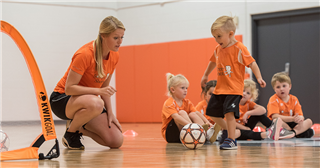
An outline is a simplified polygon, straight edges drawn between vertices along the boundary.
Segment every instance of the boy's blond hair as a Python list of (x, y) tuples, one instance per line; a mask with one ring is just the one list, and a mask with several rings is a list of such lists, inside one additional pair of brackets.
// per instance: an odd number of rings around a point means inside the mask
[(279, 73), (274, 74), (271, 80), (271, 84), (273, 89), (275, 85), (275, 84), (277, 81), (281, 83), (285, 82), (289, 84), (290, 86), (291, 84), (291, 80), (289, 76), (288, 77), (287, 73), (283, 72), (279, 72)]
[(233, 31), (235, 34), (236, 28), (236, 26), (234, 22), (234, 18), (229, 16), (222, 16), (215, 20), (215, 21), (212, 25), (211, 29), (211, 33), (213, 33), (213, 31), (221, 28), (226, 31)]
[(244, 88), (250, 88), (250, 89), (252, 96), (251, 100), (254, 101), (256, 101), (258, 97), (259, 94), (258, 91), (256, 84), (256, 82), (254, 82), (254, 81), (250, 79), (246, 79), (245, 81), (244, 79)]

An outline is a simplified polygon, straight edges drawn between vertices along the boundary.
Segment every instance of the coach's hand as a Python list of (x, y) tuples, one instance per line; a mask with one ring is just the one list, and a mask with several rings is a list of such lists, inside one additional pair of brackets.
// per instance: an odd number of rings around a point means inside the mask
[(113, 122), (118, 128), (122, 133), (122, 128), (119, 122), (115, 116), (114, 116), (112, 112), (112, 114), (108, 113), (108, 121), (109, 127), (110, 129)]
[(100, 88), (101, 90), (101, 95), (111, 97), (117, 90), (111, 86), (108, 86)]

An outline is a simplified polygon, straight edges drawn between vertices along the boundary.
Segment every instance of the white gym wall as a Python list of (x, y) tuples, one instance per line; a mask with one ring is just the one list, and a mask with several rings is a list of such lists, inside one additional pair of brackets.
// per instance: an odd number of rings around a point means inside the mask
[[(126, 28), (125, 37), (122, 46), (129, 45), (136, 45), (206, 38), (211, 38), (210, 28), (215, 19), (222, 15), (232, 15), (238, 17), (239, 24), (236, 34), (243, 34), (243, 42), (251, 52), (251, 15), (265, 13), (300, 9), (320, 6), (318, 0), (300, 1), (295, 0), (287, 1), (246, 0), (220, 1), (216, 0), (198, 1), (178, 0), (146, 1), (107, 1), (83, 2), (79, 1), (57, 2), (53, 3), (48, 0), (36, 1), (20, 1), (7, 0), (0, 1), (1, 19), (11, 24), (22, 34), (32, 51), (39, 67), (49, 96), (57, 83), (67, 70), (74, 52), (83, 45), (97, 37), (100, 22), (107, 16), (112, 15), (122, 21)], [(38, 108), (31, 78), (26, 64), (20, 51), (9, 36), (1, 33), (1, 54), (0, 61), (1, 65), (0, 76), (1, 83), (0, 96), (0, 121), (28, 121), (39, 120)], [(116, 113), (115, 104), (115, 96), (112, 97), (113, 111)], [(115, 86), (114, 77), (111, 84)], [(54, 119), (59, 120), (55, 115)], [(120, 61), (124, 58), (120, 56)]]

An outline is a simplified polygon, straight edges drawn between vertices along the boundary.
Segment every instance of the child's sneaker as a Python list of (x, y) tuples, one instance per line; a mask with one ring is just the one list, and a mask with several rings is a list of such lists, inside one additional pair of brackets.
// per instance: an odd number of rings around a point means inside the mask
[(222, 144), (228, 136), (228, 134), (227, 130), (222, 130), (222, 134), (220, 139), (219, 140), (219, 144)]
[(217, 137), (218, 134), (221, 129), (221, 128), (218, 124), (214, 124), (211, 128), (208, 129), (206, 139), (212, 143), (216, 141)]
[(237, 143), (236, 140), (233, 140), (229, 138), (226, 138), (223, 143), (224, 144), (220, 145), (220, 149), (227, 150), (231, 150), (239, 148), (237, 147)]
[(209, 124), (203, 124), (202, 126), (205, 131), (206, 133), (209, 128)]
[(284, 139), (289, 139), (294, 137), (295, 135), (296, 134), (292, 131), (290, 131), (284, 128), (281, 128), (279, 138), (279, 140)]
[(79, 131), (73, 132), (68, 132), (66, 131), (62, 139), (63, 145), (68, 148), (70, 149), (74, 149), (83, 150), (84, 148), (84, 147), (80, 140), (82, 136), (82, 133), (79, 133)]
[(315, 133), (313, 129), (311, 128), (309, 128), (309, 129), (302, 133), (298, 135), (295, 136), (298, 138), (309, 138), (313, 137)]
[(222, 134), (222, 130), (220, 130), (217, 135), (217, 139), (215, 140), (220, 141)]
[(280, 129), (282, 128), (282, 123), (283, 123), (282, 119), (278, 117), (278, 118), (274, 120), (269, 128), (267, 129), (268, 133), (268, 137), (269, 139), (278, 140), (279, 138)]

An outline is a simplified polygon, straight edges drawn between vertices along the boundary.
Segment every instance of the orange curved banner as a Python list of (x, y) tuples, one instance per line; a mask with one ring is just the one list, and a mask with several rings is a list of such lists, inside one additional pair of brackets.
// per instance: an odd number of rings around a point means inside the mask
[[(6, 22), (1, 20), (0, 23), (1, 27), (1, 31), (11, 37), (18, 47), (22, 53), (24, 57), (28, 67), (33, 83), (37, 100), (37, 104), (38, 104), (41, 121), (42, 129), (42, 134), (45, 141), (53, 139), (56, 139), (56, 135), (54, 123), (52, 116), (51, 109), (48, 96), (44, 85), (42, 77), (37, 64), (31, 51), (28, 45), (24, 39), (21, 35), (13, 26)], [(15, 152), (13, 151), (1, 152), (1, 160), (8, 160), (3, 158), (5, 155), (12, 156), (8, 153)], [(32, 153), (37, 152), (30, 147), (25, 149), (32, 149)], [(36, 155), (32, 154), (31, 158), (34, 158)], [(9, 157), (14, 160), (14, 157)], [(29, 159), (31, 157), (25, 156)], [(20, 152), (25, 150), (21, 149)], [(19, 159), (21, 158), (16, 158)]]
[(1, 153), (1, 160), (16, 160), (12, 158), (16, 158), (19, 157), (19, 160), (30, 159), (37, 159), (38, 157), (38, 152), (39, 148), (35, 147), (25, 147), (27, 148), (23, 148), (15, 150), (4, 152)]

